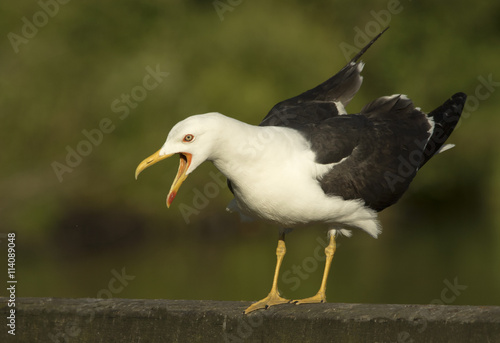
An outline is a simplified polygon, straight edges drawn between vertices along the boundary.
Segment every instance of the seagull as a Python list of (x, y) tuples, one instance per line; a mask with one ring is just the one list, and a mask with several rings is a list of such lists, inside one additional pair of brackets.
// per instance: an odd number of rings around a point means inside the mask
[[(335, 75), (314, 88), (299, 95), (276, 104), (258, 126), (248, 124), (218, 113), (209, 113), (191, 116), (179, 122), (171, 129), (163, 146), (155, 153), (142, 161), (136, 169), (135, 177), (154, 164), (176, 154), (180, 157), (179, 169), (167, 196), (166, 205), (170, 207), (181, 185), (190, 173), (205, 161), (211, 161), (227, 178), (227, 183), (234, 196), (227, 209), (239, 213), (242, 217), (263, 220), (280, 227), (276, 252), (277, 260), (271, 290), (265, 298), (254, 303), (245, 310), (246, 314), (256, 310), (291, 302), (297, 304), (326, 302), (326, 288), (329, 271), (336, 248), (336, 236), (343, 235), (349, 237), (353, 229), (361, 230), (376, 238), (382, 231), (376, 214), (399, 200), (418, 171), (431, 157), (452, 147), (445, 142), (454, 129), (460, 117), (466, 98), (465, 93), (457, 93), (427, 115), (406, 96), (401, 94), (380, 97), (364, 106), (359, 113), (348, 114), (345, 108), (360, 88), (363, 78), (360, 74), (365, 64), (358, 60), (385, 30), (370, 42), (346, 65)], [(326, 261), (320, 288), (313, 297), (293, 301), (282, 297), (278, 289), (279, 270), (286, 252), (285, 235), (295, 228), (313, 224), (324, 224), (328, 230), (329, 243), (325, 249)]]

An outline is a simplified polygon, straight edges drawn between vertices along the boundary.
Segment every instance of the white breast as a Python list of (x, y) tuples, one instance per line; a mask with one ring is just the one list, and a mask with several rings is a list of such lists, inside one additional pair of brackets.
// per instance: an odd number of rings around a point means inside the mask
[(228, 207), (245, 215), (272, 222), (283, 227), (289, 228), (312, 223), (326, 223), (332, 228), (338, 227), (361, 228), (373, 236), (378, 235), (379, 229), (375, 211), (363, 206), (361, 201), (346, 201), (339, 197), (325, 195), (318, 181), (319, 176), (331, 169), (333, 165), (321, 165), (314, 162), (315, 156), (308, 143), (299, 132), (292, 129), (277, 127), (255, 127), (257, 132), (247, 137), (257, 137), (257, 140), (240, 140), (233, 152), (226, 152), (227, 158), (220, 158), (213, 161), (217, 168), (229, 178), (232, 182), (235, 199)]

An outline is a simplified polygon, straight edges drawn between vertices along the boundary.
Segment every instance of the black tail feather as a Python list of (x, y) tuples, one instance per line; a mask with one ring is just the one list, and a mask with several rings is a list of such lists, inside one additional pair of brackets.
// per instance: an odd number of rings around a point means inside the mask
[(460, 92), (455, 94), (443, 104), (428, 114), (428, 116), (434, 119), (435, 126), (431, 136), (424, 150), (423, 159), (420, 166), (423, 166), (432, 156), (438, 152), (453, 131), (460, 118), (467, 96), (466, 94)]

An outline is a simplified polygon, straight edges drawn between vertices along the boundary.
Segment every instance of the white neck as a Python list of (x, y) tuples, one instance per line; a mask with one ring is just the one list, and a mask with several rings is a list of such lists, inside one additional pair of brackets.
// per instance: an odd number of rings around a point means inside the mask
[(265, 171), (260, 169), (263, 167), (275, 170), (281, 170), (286, 169), (286, 165), (290, 160), (290, 155), (308, 151), (308, 144), (301, 134), (295, 130), (282, 127), (274, 127), (268, 126), (264, 127), (247, 124), (225, 116), (223, 122), (224, 129), (217, 138), (217, 140), (208, 159), (228, 178), (236, 182), (239, 180), (245, 180), (252, 179), (251, 174), (261, 174)]

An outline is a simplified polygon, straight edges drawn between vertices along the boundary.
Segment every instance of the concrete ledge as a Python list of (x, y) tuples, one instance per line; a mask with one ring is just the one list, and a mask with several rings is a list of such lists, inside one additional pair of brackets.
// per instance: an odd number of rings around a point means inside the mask
[(4, 322), (0, 334), (0, 342), (204, 342), (377, 342), (381, 343), (438, 342), (500, 342), (500, 307), (486, 306), (395, 305), (377, 304), (349, 304), (335, 303), (304, 305), (283, 305), (245, 315), (241, 312), (251, 303), (244, 302), (169, 300), (89, 299), (35, 298), (16, 298), (15, 337), (9, 334), (6, 324), (10, 309), (7, 305), (7, 298), (0, 298), (0, 311)]

